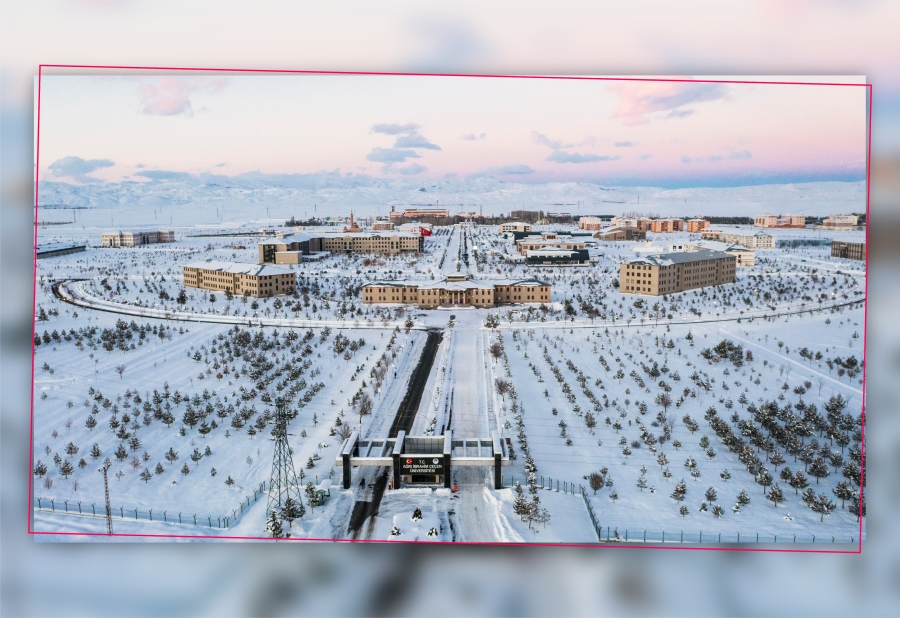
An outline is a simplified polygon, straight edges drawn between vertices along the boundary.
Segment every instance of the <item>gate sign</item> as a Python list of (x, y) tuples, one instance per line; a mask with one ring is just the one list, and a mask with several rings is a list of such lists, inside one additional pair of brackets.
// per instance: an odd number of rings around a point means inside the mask
[(405, 456), (401, 455), (400, 459), (401, 471), (401, 475), (436, 474), (443, 474), (443, 455), (413, 456)]

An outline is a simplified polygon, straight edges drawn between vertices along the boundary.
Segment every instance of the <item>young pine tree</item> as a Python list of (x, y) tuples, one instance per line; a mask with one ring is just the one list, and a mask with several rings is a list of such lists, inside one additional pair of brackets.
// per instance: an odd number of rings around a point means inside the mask
[(741, 506), (745, 506), (750, 504), (751, 500), (749, 496), (743, 489), (737, 497), (737, 504)]
[(266, 527), (266, 533), (273, 538), (285, 538), (285, 536), (278, 515), (275, 510), (272, 510), (267, 520)]
[(292, 528), (292, 521), (296, 519), (302, 518), (305, 513), (305, 509), (302, 504), (302, 502), (299, 503), (292, 498), (288, 497), (282, 510), (282, 518), (287, 521)]
[(768, 494), (767, 499), (773, 503), (776, 508), (780, 502), (784, 502), (785, 498), (782, 490), (778, 484), (776, 483), (770, 490)]

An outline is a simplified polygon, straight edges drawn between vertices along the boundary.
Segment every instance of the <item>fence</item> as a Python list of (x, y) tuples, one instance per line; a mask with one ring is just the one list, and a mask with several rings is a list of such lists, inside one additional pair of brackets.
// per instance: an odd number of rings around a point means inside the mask
[[(257, 489), (253, 489), (253, 496), (247, 495), (237, 508), (232, 509), (232, 515), (218, 516), (177, 513), (166, 510), (153, 509), (143, 510), (136, 508), (112, 507), (112, 516), (116, 518), (155, 521), (201, 526), (222, 529), (226, 529), (235, 524), (249, 507), (266, 494), (266, 482), (262, 482)], [(39, 510), (79, 516), (105, 518), (105, 505), (93, 503), (89, 505), (80, 501), (68, 500), (58, 500), (36, 497), (33, 500), (33, 507)]]
[[(535, 483), (539, 488), (576, 495), (576, 487), (583, 499), (598, 541), (606, 543), (660, 543), (683, 544), (733, 544), (764, 543), (768, 544), (789, 543), (793, 544), (800, 543), (857, 543), (856, 536), (838, 537), (830, 534), (818, 535), (804, 535), (788, 534), (780, 535), (753, 533), (745, 534), (739, 532), (728, 534), (713, 532), (686, 532), (682, 530), (675, 532), (620, 528), (616, 526), (603, 526), (591, 504), (586, 490), (583, 485), (557, 479), (539, 477)], [(514, 475), (510, 482), (513, 487), (516, 481)]]

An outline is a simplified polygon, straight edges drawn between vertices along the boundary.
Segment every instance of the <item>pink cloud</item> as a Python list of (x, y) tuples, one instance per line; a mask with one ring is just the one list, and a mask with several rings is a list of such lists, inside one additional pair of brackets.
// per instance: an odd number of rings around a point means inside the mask
[(607, 85), (607, 90), (616, 92), (619, 96), (619, 105), (611, 117), (614, 119), (621, 118), (626, 126), (632, 126), (649, 122), (648, 114), (664, 111), (669, 111), (668, 117), (674, 118), (690, 116), (694, 110), (680, 109), (687, 105), (724, 98), (728, 92), (725, 84), (709, 83), (641, 82), (619, 82)]
[(191, 96), (201, 91), (214, 92), (221, 90), (227, 83), (227, 78), (184, 77), (163, 76), (139, 80), (138, 93), (140, 101), (141, 113), (151, 115), (172, 116), (177, 115), (192, 116), (194, 112), (191, 100)]

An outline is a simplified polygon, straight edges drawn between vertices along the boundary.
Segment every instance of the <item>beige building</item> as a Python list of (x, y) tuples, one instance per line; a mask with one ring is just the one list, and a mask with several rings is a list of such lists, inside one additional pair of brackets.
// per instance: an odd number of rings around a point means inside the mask
[(406, 232), (365, 232), (361, 233), (322, 233), (322, 244), (323, 250), (335, 253), (353, 254), (357, 253), (397, 255), (403, 253), (421, 253), (424, 249), (424, 239), (422, 235)]
[(717, 251), (701, 250), (701, 251), (668, 253), (636, 258), (623, 262), (620, 266), (620, 291), (625, 294), (653, 295), (658, 296), (711, 286), (735, 282), (736, 257)]
[(390, 231), (394, 230), (394, 223), (388, 221), (378, 220), (373, 223), (371, 227), (372, 231)]
[(751, 249), (775, 249), (775, 237), (762, 231), (747, 235), (743, 234), (731, 234), (716, 230), (704, 230), (701, 234), (702, 239), (722, 242), (730, 244), (736, 244)]
[(574, 250), (583, 250), (586, 246), (584, 241), (577, 241), (570, 237), (565, 236), (560, 238), (558, 234), (554, 232), (543, 232), (540, 237), (533, 236), (523, 238), (515, 242), (516, 249), (520, 254), (524, 255), (529, 251), (538, 250), (547, 248), (573, 251)]
[(759, 215), (754, 217), (754, 227), (769, 228), (806, 228), (805, 217), (792, 215)]
[(532, 232), (533, 228), (532, 224), (528, 223), (518, 222), (512, 222), (500, 224), (499, 229), (499, 233), (502, 234), (509, 232)]
[(858, 243), (838, 241), (833, 240), (831, 248), (831, 256), (835, 257), (862, 261), (866, 260), (866, 243)]
[(414, 218), (449, 218), (450, 214), (448, 209), (438, 208), (422, 208), (420, 209), (407, 209), (403, 212), (391, 212), (389, 216), (391, 219)]
[(183, 267), (184, 285), (201, 289), (230, 292), (236, 295), (244, 295), (256, 297), (267, 297), (293, 293), (296, 286), (296, 277), (293, 272), (274, 266), (215, 261), (190, 263)]
[(323, 251), (323, 240), (321, 236), (316, 236), (303, 232), (296, 233), (279, 239), (268, 239), (258, 244), (258, 263), (263, 264), (302, 264), (304, 256), (310, 256)]
[(669, 248), (670, 252), (679, 250), (688, 252), (705, 250), (718, 251), (732, 255), (736, 258), (736, 265), (739, 267), (749, 267), (755, 265), (755, 251), (741, 245), (709, 240), (701, 240), (697, 241), (691, 241), (685, 244), (682, 249), (674, 249), (671, 245)]
[(592, 235), (595, 239), (606, 241), (617, 241), (646, 240), (646, 231), (641, 230), (636, 227), (618, 227), (613, 227), (605, 228)]
[(132, 231), (126, 232), (120, 231), (118, 232), (109, 232), (101, 234), (101, 243), (102, 247), (135, 247), (149, 244), (166, 243), (170, 243), (175, 241), (174, 231)]
[(516, 280), (474, 280), (465, 275), (450, 275), (445, 280), (437, 282), (379, 281), (364, 285), (362, 291), (364, 304), (415, 304), (424, 309), (432, 309), (445, 306), (469, 306), (484, 308), (516, 303), (549, 303), (551, 298), (551, 284), (534, 279)]
[(696, 218), (687, 220), (687, 232), (692, 233), (699, 233), (708, 228), (710, 224), (708, 220), (700, 218)]
[(579, 229), (583, 230), (596, 231), (600, 230), (604, 227), (604, 223), (602, 219), (595, 217), (581, 217), (579, 220)]
[(858, 215), (848, 215), (840, 214), (827, 217), (823, 220), (822, 227), (826, 229), (843, 230), (850, 230), (858, 225)]

